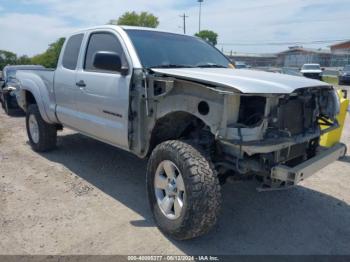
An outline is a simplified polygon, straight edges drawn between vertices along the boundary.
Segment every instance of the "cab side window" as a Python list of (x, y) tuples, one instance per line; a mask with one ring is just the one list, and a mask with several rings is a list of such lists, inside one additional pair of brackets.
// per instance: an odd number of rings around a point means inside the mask
[(62, 64), (64, 68), (71, 70), (75, 70), (77, 66), (78, 58), (84, 34), (78, 34), (70, 37), (66, 45), (64, 53), (63, 58)]
[(110, 33), (93, 33), (90, 37), (87, 48), (84, 66), (85, 71), (103, 72), (107, 72), (100, 69), (95, 68), (93, 63), (95, 62), (93, 60), (96, 53), (102, 51), (117, 53), (120, 57), (122, 62), (122, 66), (127, 66), (127, 63), (122, 46), (116, 36)]

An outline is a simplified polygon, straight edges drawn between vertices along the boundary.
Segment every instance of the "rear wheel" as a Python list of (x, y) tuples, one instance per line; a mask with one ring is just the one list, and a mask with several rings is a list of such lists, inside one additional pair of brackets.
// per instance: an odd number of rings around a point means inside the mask
[(202, 235), (206, 233), (216, 224), (221, 206), (221, 194), (219, 182), (216, 172), (209, 159), (206, 158), (199, 147), (180, 141), (168, 141), (159, 145), (153, 152), (148, 163), (147, 174), (147, 185), (150, 205), (156, 222), (162, 232), (176, 239), (182, 240), (194, 238)]
[(26, 113), (26, 127), (29, 140), (30, 144), (34, 151), (41, 152), (48, 151), (56, 147), (57, 134), (57, 130), (55, 125), (49, 124), (45, 122), (42, 118), (37, 105), (35, 104), (33, 105), (29, 105), (28, 109)]

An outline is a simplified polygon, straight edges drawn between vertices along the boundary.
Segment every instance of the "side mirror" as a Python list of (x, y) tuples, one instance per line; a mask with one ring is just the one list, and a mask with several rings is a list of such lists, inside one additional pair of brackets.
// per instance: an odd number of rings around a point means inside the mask
[(321, 68), (322, 71), (325, 71), (325, 68)]
[(123, 68), (121, 58), (119, 54), (114, 52), (102, 51), (95, 53), (93, 60), (93, 64), (95, 68), (107, 71), (115, 72), (119, 72), (123, 75), (126, 75), (128, 72), (128, 68)]

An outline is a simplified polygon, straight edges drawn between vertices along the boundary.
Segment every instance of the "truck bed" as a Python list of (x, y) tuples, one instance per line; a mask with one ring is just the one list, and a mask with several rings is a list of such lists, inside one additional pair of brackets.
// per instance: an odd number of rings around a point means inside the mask
[[(45, 120), (49, 122), (57, 122), (55, 114), (55, 102), (54, 87), (55, 69), (31, 69), (29, 70), (18, 70), (16, 74), (16, 78), (21, 82), (21, 89), (26, 86), (28, 86), (27, 83), (33, 82), (36, 84), (37, 90), (35, 90), (36, 94), (34, 94), (41, 97), (40, 103), (42, 103), (42, 107), (39, 108), (46, 112), (40, 112), (45, 114), (46, 118)], [(24, 105), (23, 96), (17, 97), (20, 107), (25, 110)]]

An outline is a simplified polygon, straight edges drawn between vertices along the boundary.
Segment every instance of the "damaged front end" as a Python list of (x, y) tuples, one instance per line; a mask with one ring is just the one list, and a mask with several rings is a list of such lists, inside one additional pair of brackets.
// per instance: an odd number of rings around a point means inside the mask
[[(305, 171), (309, 177), (311, 171), (316, 171), (345, 154), (346, 147), (341, 145), (327, 155), (324, 148), (320, 147), (319, 143), (321, 135), (338, 128), (336, 117), (339, 112), (339, 102), (337, 94), (333, 88), (315, 88), (300, 89), (290, 94), (258, 95), (251, 95), (237, 94), (225, 97), (225, 109), (222, 125), (217, 135), (218, 147), (221, 152), (215, 162), (221, 174), (230, 169), (242, 175), (256, 174), (262, 178), (265, 184), (272, 187), (291, 186), (306, 178)], [(320, 124), (329, 126), (321, 131)], [(302, 168), (312, 166), (307, 172)], [(319, 155), (323, 155), (318, 161), (314, 162)], [(231, 110), (234, 103), (237, 110)], [(304, 163), (310, 164), (299, 168)], [(236, 105), (239, 99), (239, 106)]]
[[(192, 75), (199, 72), (191, 70), (179, 71), (169, 69), (146, 74), (142, 71), (134, 73), (130, 96), (129, 134), (130, 150), (141, 157), (147, 157), (156, 145), (168, 140), (190, 140), (203, 148), (210, 157), (223, 181), (230, 173), (240, 178), (255, 175), (263, 179), (265, 185), (276, 188), (293, 185), (345, 154), (346, 146), (340, 145), (328, 150), (320, 146), (320, 136), (339, 127), (336, 117), (339, 112), (339, 99), (333, 87), (326, 85), (312, 87), (315, 82), (301, 78), (286, 79), (282, 76), (252, 72), (246, 77), (239, 76), (228, 78), (231, 82), (217, 78), (215, 83), (211, 78), (217, 77), (217, 73), (202, 71), (196, 78)], [(265, 85), (263, 91), (258, 94), (256, 84)], [(254, 80), (255, 74), (266, 80)], [(231, 71), (223, 71), (231, 76)], [(297, 86), (308, 86), (303, 89)], [(287, 85), (287, 80), (292, 82)], [(236, 88), (240, 83), (240, 89)]]

